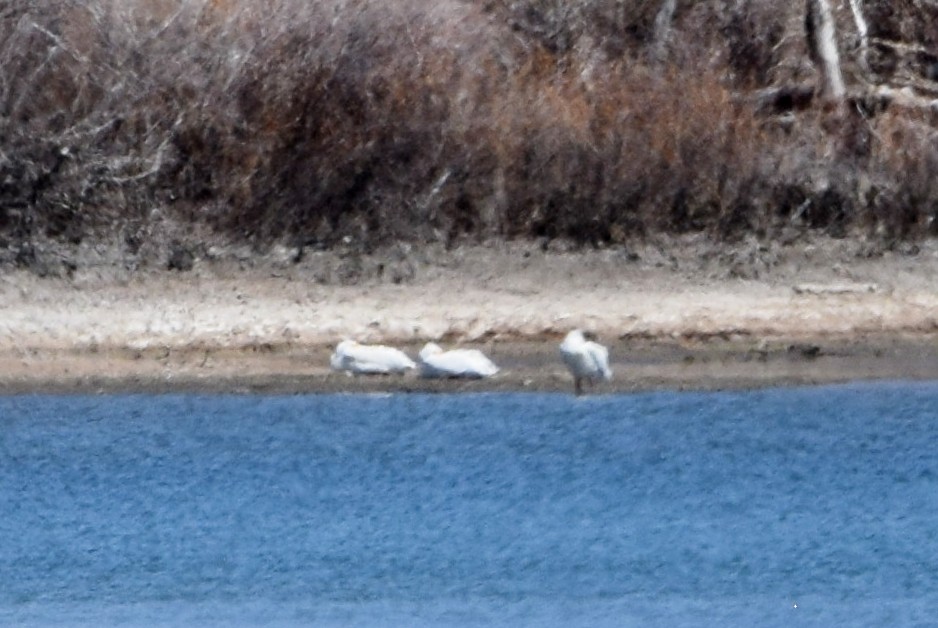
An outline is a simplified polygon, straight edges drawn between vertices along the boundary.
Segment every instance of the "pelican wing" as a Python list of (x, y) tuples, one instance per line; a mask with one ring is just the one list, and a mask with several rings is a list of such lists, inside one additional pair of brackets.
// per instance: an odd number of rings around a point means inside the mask
[(417, 366), (404, 352), (394, 348), (380, 345), (363, 345), (355, 343), (338, 347), (331, 360), (332, 366), (338, 370), (345, 370), (358, 374), (371, 374), (400, 373)]
[(606, 380), (611, 379), (612, 373), (608, 361), (608, 348), (595, 342), (590, 341), (586, 343), (586, 353), (588, 357), (590, 372), (590, 376), (594, 377), (599, 376)]
[(592, 356), (588, 353), (584, 344), (565, 343), (560, 347), (561, 356), (564, 362), (573, 375), (578, 378), (583, 377), (589, 377), (595, 368)]
[(561, 346), (561, 356), (563, 361), (574, 376), (575, 377), (581, 377), (585, 376), (586, 370), (586, 365), (583, 354), (580, 352), (567, 347)]
[(459, 349), (427, 355), (421, 355), (421, 376), (428, 378), (460, 377), (473, 378), (482, 378), (489, 377), (497, 373), (498, 369), (496, 365), (480, 351), (471, 349)]

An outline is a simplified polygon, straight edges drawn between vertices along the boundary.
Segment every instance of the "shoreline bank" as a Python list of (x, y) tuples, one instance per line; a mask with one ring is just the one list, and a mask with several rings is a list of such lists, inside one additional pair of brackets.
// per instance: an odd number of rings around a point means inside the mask
[[(738, 388), (827, 383), (869, 379), (938, 379), (938, 246), (923, 246), (919, 255), (867, 259), (837, 249), (838, 242), (783, 250), (770, 272), (760, 272), (758, 259), (748, 270), (749, 278), (727, 277), (720, 267), (701, 265), (689, 246), (686, 259), (667, 263), (645, 251), (636, 263), (617, 250), (550, 254), (530, 245), (468, 246), (414, 266), (414, 279), (401, 284), (371, 280), (349, 286), (320, 281), (324, 260), (308, 260), (305, 266), (199, 264), (189, 273), (158, 271), (122, 275), (111, 268), (80, 270), (72, 278), (42, 278), (20, 271), (0, 275), (0, 394), (48, 392), (194, 392), (569, 391), (573, 386), (556, 350), (562, 336), (575, 326), (593, 330), (609, 348), (615, 378), (599, 391)], [(481, 348), (502, 370), (488, 381), (426, 381), (415, 377), (351, 378), (329, 371), (329, 352), (342, 338), (396, 344), (415, 356), (423, 342)]]
[[(199, 393), (246, 393), (291, 394), (323, 393), (572, 392), (572, 380), (560, 361), (554, 341), (516, 342), (481, 345), (501, 369), (495, 377), (484, 380), (424, 380), (413, 373), (397, 376), (350, 376), (328, 369), (329, 347), (290, 346), (241, 349), (169, 349), (162, 353), (142, 354), (129, 350), (85, 351), (36, 351), (26, 355), (0, 354), (0, 394)], [(871, 380), (938, 380), (938, 343), (935, 338), (866, 338), (860, 340), (778, 343), (760, 347), (746, 343), (722, 341), (690, 344), (617, 341), (610, 346), (614, 380), (598, 384), (592, 392), (605, 394), (667, 390), (727, 390), (831, 384)], [(412, 354), (418, 347), (404, 346)]]

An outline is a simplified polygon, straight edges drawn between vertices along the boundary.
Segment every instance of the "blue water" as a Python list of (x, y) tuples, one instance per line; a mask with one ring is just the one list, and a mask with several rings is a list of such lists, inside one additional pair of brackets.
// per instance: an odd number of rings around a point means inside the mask
[(0, 398), (0, 625), (40, 626), (648, 626), (930, 625), (938, 616), (938, 384), (894, 383), (730, 393), (660, 393), (582, 398), (545, 394), (342, 396), (28, 396)]

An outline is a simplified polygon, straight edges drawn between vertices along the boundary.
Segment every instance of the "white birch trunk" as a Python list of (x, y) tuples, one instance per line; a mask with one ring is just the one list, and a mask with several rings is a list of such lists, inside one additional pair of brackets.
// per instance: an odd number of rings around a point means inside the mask
[(822, 96), (827, 100), (835, 102), (842, 102), (845, 95), (845, 88), (841, 70), (833, 17), (829, 0), (808, 0), (808, 9), (813, 20), (814, 49), (817, 54), (823, 83), (822, 90)]
[(869, 37), (868, 36), (868, 27), (862, 11), (862, 0), (848, 0), (858, 33), (860, 50), (859, 51), (859, 63), (864, 72), (869, 73), (868, 54)]

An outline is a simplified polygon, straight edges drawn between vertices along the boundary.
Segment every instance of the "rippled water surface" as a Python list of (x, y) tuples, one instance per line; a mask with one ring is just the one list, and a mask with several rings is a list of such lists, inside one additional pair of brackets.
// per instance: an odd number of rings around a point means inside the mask
[(353, 396), (27, 396), (0, 399), (0, 625), (366, 626), (926, 625), (938, 615), (938, 385), (893, 383), (733, 393), (662, 393), (584, 398), (528, 394)]

